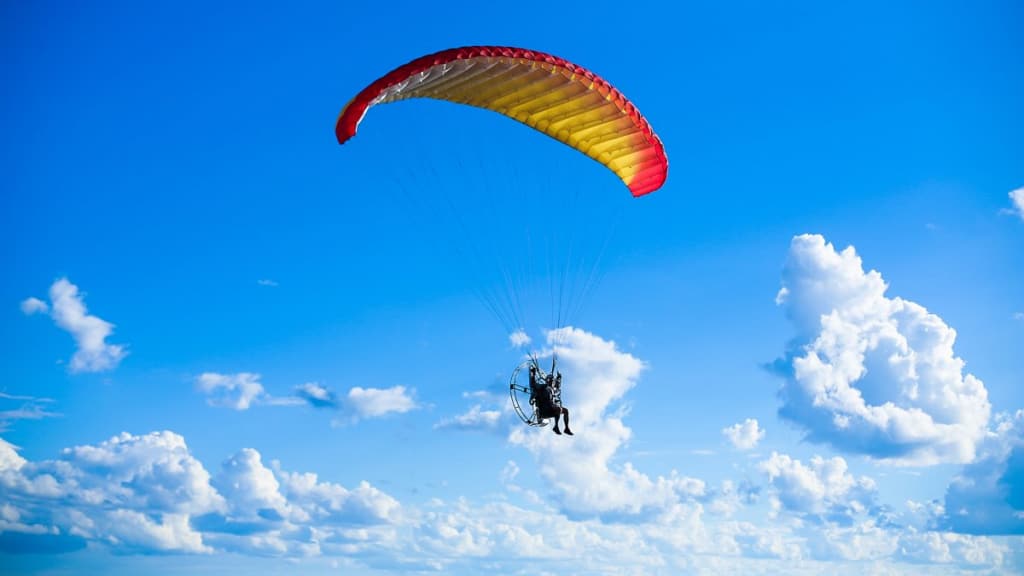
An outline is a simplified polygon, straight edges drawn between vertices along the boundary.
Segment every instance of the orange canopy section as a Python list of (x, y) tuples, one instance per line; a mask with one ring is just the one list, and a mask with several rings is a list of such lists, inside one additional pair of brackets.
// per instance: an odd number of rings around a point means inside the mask
[(634, 105), (618, 90), (595, 74), (563, 59), (545, 53), (513, 47), (474, 46), (447, 50), (419, 58), (388, 73), (365, 88), (342, 109), (336, 127), (337, 140), (342, 144), (355, 135), (359, 124), (371, 106), (412, 98), (433, 98), (492, 110), (521, 122), (582, 152), (605, 166), (623, 180), (635, 197), (660, 189), (667, 177), (668, 161), (661, 141)]

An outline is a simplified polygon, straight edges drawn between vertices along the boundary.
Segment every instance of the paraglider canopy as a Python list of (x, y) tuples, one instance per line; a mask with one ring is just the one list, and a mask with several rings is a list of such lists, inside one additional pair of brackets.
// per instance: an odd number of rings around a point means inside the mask
[(633, 103), (609, 83), (592, 72), (556, 56), (537, 51), (512, 47), (473, 46), (446, 50), (419, 58), (395, 69), (372, 83), (353, 98), (342, 110), (336, 125), (338, 143), (344, 143), (355, 135), (370, 106), (412, 98), (433, 98), (491, 110), (512, 118), (576, 149), (599, 162), (617, 175), (628, 187), (634, 196), (642, 196), (660, 188), (667, 178), (668, 161), (661, 141)]

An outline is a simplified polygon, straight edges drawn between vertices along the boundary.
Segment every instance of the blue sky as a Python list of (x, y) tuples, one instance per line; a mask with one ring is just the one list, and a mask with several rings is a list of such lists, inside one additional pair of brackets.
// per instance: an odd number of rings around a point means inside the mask
[[(1019, 5), (1012, 2), (799, 3), (603, 4), (233, 4), (5, 3), (1, 19), (0, 266), (0, 561), (11, 573), (455, 573), (982, 573), (1024, 573), (1024, 159)], [(332, 129), (340, 108), (366, 84), (399, 64), (439, 49), (474, 44), (514, 45), (558, 54), (607, 78), (635, 102), (665, 143), (671, 166), (664, 188), (635, 200), (612, 174), (573, 150), (498, 115), (439, 102), (404, 102), (371, 109), (354, 140), (338, 147)], [(518, 425), (507, 400), (507, 377), (524, 352), (509, 341), (510, 328), (523, 328), (540, 354), (559, 350), (575, 438)], [(550, 304), (553, 269), (582, 263), (569, 279), (585, 280), (597, 255), (595, 287), (562, 329)], [(478, 295), (502, 287), (502, 269), (524, 284), (521, 326), (500, 321)]]

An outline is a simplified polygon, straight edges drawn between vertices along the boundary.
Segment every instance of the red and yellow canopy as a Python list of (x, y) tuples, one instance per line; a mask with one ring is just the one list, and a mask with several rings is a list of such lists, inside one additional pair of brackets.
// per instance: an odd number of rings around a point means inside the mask
[(392, 71), (375, 81), (353, 98), (342, 110), (336, 125), (336, 136), (341, 144), (355, 135), (359, 124), (371, 106), (411, 98), (433, 98), (492, 110), (521, 122), (580, 151), (604, 165), (622, 179), (634, 196), (640, 196), (661, 188), (667, 176), (668, 162), (662, 143), (645, 118), (621, 92), (592, 72), (558, 57), (535, 51), (510, 47), (475, 46), (447, 50), (419, 58)]

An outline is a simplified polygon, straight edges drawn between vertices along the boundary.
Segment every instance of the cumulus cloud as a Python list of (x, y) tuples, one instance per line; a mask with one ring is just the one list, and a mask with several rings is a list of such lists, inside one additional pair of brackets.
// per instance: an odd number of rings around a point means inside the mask
[(0, 551), (28, 551), (54, 553), (90, 544), (120, 553), (230, 553), (297, 558), (328, 556), (384, 570), (457, 567), (470, 571), (481, 555), (513, 567), (536, 562), (538, 557), (567, 560), (579, 547), (555, 534), (577, 534), (607, 561), (613, 557), (608, 547), (622, 553), (641, 543), (639, 531), (625, 539), (602, 527), (578, 524), (546, 511), (529, 510), (498, 502), (476, 507), (462, 500), (448, 503), (436, 501), (408, 515), (394, 498), (364, 481), (351, 488), (320, 479), (315, 473), (287, 472), (276, 462), (265, 463), (259, 451), (244, 448), (224, 461), (213, 478), (190, 454), (182, 437), (168, 431), (142, 436), (123, 434), (102, 443), (65, 450), (57, 461), (28, 462), (11, 445), (0, 440)]
[(1011, 208), (1006, 209), (1007, 212), (1018, 216), (1024, 221), (1024, 187), (1010, 191), (1008, 195), (1011, 202)]
[(5, 474), (18, 471), (25, 465), (26, 461), (18, 454), (17, 447), (0, 438), (0, 480), (5, 481), (3, 485), (13, 485), (13, 481), (8, 479)]
[(509, 340), (511, 345), (516, 348), (521, 348), (527, 346), (529, 346), (532, 341), (530, 337), (522, 330), (517, 330), (509, 335)]
[(750, 450), (756, 447), (759, 442), (765, 437), (765, 433), (764, 429), (760, 428), (757, 419), (747, 418), (744, 422), (735, 424), (722, 430), (722, 433), (734, 447), (740, 450)]
[(208, 372), (202, 374), (196, 378), (196, 384), (201, 391), (209, 396), (207, 402), (212, 406), (228, 407), (237, 410), (247, 410), (259, 399), (267, 395), (260, 381), (260, 375), (252, 373), (223, 374)]
[(257, 282), (258, 285), (268, 287), (278, 287), (279, 283), (273, 280), (269, 279), (259, 279)]
[(1024, 535), (1024, 411), (1019, 410), (1013, 415), (1000, 415), (992, 432), (983, 442), (978, 460), (964, 467), (948, 486), (939, 523), (945, 528), (960, 533), (985, 535), (1000, 534)]
[(813, 457), (808, 465), (785, 454), (773, 452), (771, 457), (760, 463), (759, 468), (766, 476), (771, 490), (772, 507), (778, 510), (783, 510), (820, 521), (827, 521), (849, 524), (855, 516), (867, 512), (874, 504), (877, 493), (876, 483), (866, 476), (856, 477), (849, 473), (846, 461), (840, 457), (829, 458)]
[(579, 329), (568, 327), (547, 333), (548, 354), (557, 354), (560, 370), (563, 374), (563, 403), (570, 411), (571, 425), (577, 435), (571, 438), (553, 435), (545, 428), (537, 429), (514, 426), (508, 440), (534, 454), (541, 475), (553, 492), (561, 509), (570, 516), (616, 518), (634, 517), (672, 508), (688, 500), (707, 496), (708, 490), (703, 481), (674, 472), (654, 479), (639, 471), (630, 462), (614, 465), (612, 460), (616, 453), (631, 437), (631, 430), (623, 423), (624, 409), (612, 406), (635, 386), (644, 364), (630, 354), (620, 351), (615, 343)]
[[(352, 423), (361, 419), (382, 417), (391, 414), (405, 413), (418, 408), (413, 391), (401, 386), (382, 389), (355, 387), (350, 389), (344, 400), (327, 388), (315, 382), (295, 386), (291, 396), (274, 396), (267, 392), (263, 385), (259, 374), (245, 372), (230, 374), (207, 372), (196, 377), (195, 382), (198, 389), (208, 396), (207, 404), (243, 411), (257, 405), (276, 406), (296, 406), (307, 405), (315, 407), (339, 410), (343, 409), (350, 414)], [(341, 425), (344, 421), (336, 420), (334, 424)]]
[(350, 389), (347, 398), (348, 403), (358, 417), (367, 418), (379, 417), (394, 413), (405, 413), (415, 409), (417, 405), (413, 397), (413, 392), (400, 385), (384, 389), (355, 387)]
[(224, 500), (210, 487), (209, 475), (201, 463), (192, 456), (182, 436), (168, 431), (162, 431), (140, 436), (123, 433), (96, 445), (81, 445), (63, 450), (60, 461), (45, 462), (35, 467), (43, 474), (36, 476), (36, 481), (50, 477), (57, 479), (56, 487), (63, 497), (94, 505), (111, 505), (142, 511), (161, 511), (178, 514), (194, 514), (221, 509)]
[[(513, 497), (441, 500), (434, 497), (418, 507), (405, 504), (363, 480), (350, 488), (321, 478), (316, 473), (289, 472), (254, 449), (244, 448), (225, 459), (212, 475), (190, 452), (181, 435), (167, 431), (141, 435), (122, 434), (96, 445), (81, 445), (62, 451), (58, 459), (33, 462), (21, 457), (17, 448), (0, 439), (0, 553), (53, 554), (88, 547), (123, 554), (233, 554), (260, 558), (259, 563), (293, 571), (338, 562), (348, 571), (478, 573), (483, 570), (506, 574), (534, 571), (539, 564), (552, 573), (708, 573), (863, 574), (866, 569), (904, 573), (954, 573), (966, 567), (1005, 573), (1021, 569), (1012, 552), (1022, 541), (900, 528), (864, 517), (851, 522), (786, 520), (824, 516), (844, 498), (856, 497), (861, 481), (833, 461), (805, 464), (779, 456), (768, 468), (780, 470), (769, 490), (789, 493), (796, 506), (785, 515), (758, 519), (756, 510), (745, 511), (743, 521), (716, 516), (714, 500), (679, 497), (645, 515), (613, 519), (577, 518), (550, 505), (550, 500), (511, 489), (513, 483), (532, 470), (507, 461), (497, 477)], [(730, 483), (716, 492), (746, 499), (747, 488)], [(821, 486), (804, 490), (786, 487), (788, 483)], [(815, 482), (781, 479), (809, 475)], [(267, 557), (287, 559), (278, 566)]]
[(443, 430), (476, 431), (493, 432), (499, 435), (507, 435), (512, 429), (521, 425), (519, 418), (509, 409), (507, 392), (496, 389), (489, 390), (478, 390), (463, 392), (462, 397), (473, 402), (468, 409), (457, 415), (443, 417), (433, 425), (434, 429)]
[(212, 482), (220, 493), (226, 496), (229, 503), (228, 511), (233, 519), (247, 521), (263, 519), (275, 521), (284, 519), (287, 512), (287, 503), (280, 491), (280, 484), (271, 470), (264, 466), (261, 455), (255, 449), (245, 448), (224, 462), (220, 471)]
[(353, 526), (364, 527), (382, 524), (393, 524), (401, 519), (401, 504), (394, 498), (365, 481), (361, 481), (354, 489), (347, 489), (340, 484), (320, 481), (316, 473), (291, 473), (281, 470), (279, 465), (274, 463), (274, 474), (281, 479), (282, 493), (293, 510), (292, 515), (297, 521), (311, 523), (320, 526)]
[[(910, 531), (899, 536), (897, 558), (908, 562), (924, 564), (955, 564), (966, 568), (999, 567), (1008, 564), (1010, 553), (1009, 543), (996, 541), (990, 538), (938, 531), (918, 532)], [(1018, 546), (1023, 542), (1016, 542), (1012, 544)]]
[(263, 387), (260, 374), (244, 372), (233, 374), (224, 374), (212, 372), (202, 374), (195, 378), (196, 387), (203, 393), (208, 396), (207, 403), (212, 406), (231, 408), (240, 411), (247, 410), (255, 405), (282, 406), (297, 406), (312, 402), (300, 395), (280, 397), (269, 394)]
[(465, 413), (449, 418), (443, 419), (435, 425), (435, 429), (485, 430), (498, 430), (503, 420), (503, 414), (500, 410), (496, 409), (491, 410), (485, 409), (479, 404), (475, 404)]
[(38, 313), (47, 313), (49, 310), (49, 306), (43, 301), (34, 297), (29, 297), (21, 302), (20, 308), (23, 313), (27, 315), (32, 315)]
[(829, 444), (841, 450), (899, 464), (925, 465), (941, 462), (963, 463), (971, 461), (987, 427), (991, 408), (983, 382), (964, 370), (965, 363), (953, 351), (956, 334), (943, 320), (915, 302), (885, 296), (888, 287), (878, 271), (865, 272), (853, 246), (838, 252), (819, 235), (803, 235), (793, 238), (777, 300), (798, 329), (791, 351), (776, 365), (786, 380), (781, 390), (781, 415), (803, 427), (809, 440)]
[(54, 282), (49, 289), (50, 305), (34, 297), (28, 298), (21, 303), (21, 309), (26, 314), (32, 314), (49, 312), (56, 325), (71, 334), (78, 348), (71, 359), (69, 368), (73, 372), (99, 372), (114, 369), (128, 353), (122, 345), (110, 344), (105, 341), (113, 332), (114, 325), (96, 316), (88, 314), (78, 287), (62, 277)]
[(338, 408), (340, 404), (336, 395), (331, 391), (317, 383), (310, 383), (301, 384), (295, 388), (295, 394), (313, 406), (319, 408)]
[(829, 523), (814, 525), (813, 529), (805, 531), (807, 553), (812, 557), (824, 561), (849, 561), (854, 562), (877, 561), (892, 557), (898, 550), (898, 534), (887, 528), (879, 525), (874, 519), (867, 518), (843, 524)]
[(30, 462), (20, 456), (16, 448), (0, 438), (0, 535), (0, 550), (29, 543), (36, 552), (68, 550), (92, 542), (122, 553), (208, 553), (216, 550), (302, 556), (316, 549), (318, 540), (340, 542), (354, 537), (351, 531), (398, 523), (401, 507), (395, 499), (364, 481), (350, 490), (339, 484), (321, 481), (316, 475), (286, 472), (275, 462), (268, 468), (257, 451), (245, 448), (226, 460), (214, 477), (192, 456), (181, 435), (165, 431), (138, 436), (125, 433), (95, 445), (84, 445), (65, 449), (57, 460)]
[[(34, 546), (61, 549), (67, 541), (96, 540), (127, 550), (206, 552), (199, 536), (188, 524), (189, 515), (220, 509), (224, 501), (209, 485), (209, 476), (200, 463), (190, 455), (181, 436), (168, 432), (157, 432), (144, 436), (120, 435), (97, 445), (78, 446), (64, 450), (58, 460), (29, 462), (19, 456), (10, 444), (0, 441), (0, 495), (14, 506), (13, 512), (24, 526), (44, 528), (34, 540)], [(16, 526), (8, 529), (15, 534), (25, 532)]]

